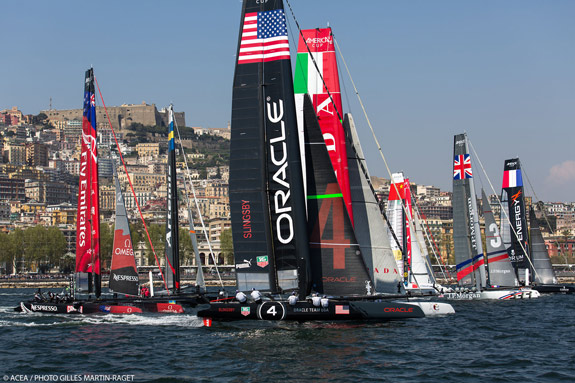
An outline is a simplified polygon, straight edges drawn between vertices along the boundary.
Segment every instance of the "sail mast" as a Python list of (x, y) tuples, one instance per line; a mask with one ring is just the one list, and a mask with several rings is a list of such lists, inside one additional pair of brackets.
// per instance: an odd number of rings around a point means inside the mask
[(173, 108), (171, 104), (168, 109), (169, 113), (168, 157), (167, 164), (167, 199), (166, 240), (165, 250), (166, 256), (166, 277), (168, 289), (175, 293), (179, 292), (180, 286), (179, 249), (178, 201), (177, 188), (176, 158), (175, 153), (174, 127)]

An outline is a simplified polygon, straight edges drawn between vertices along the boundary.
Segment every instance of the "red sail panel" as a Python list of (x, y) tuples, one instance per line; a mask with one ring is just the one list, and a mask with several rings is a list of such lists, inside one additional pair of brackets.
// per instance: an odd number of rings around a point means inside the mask
[(84, 107), (82, 125), (82, 133), (80, 163), (80, 172), (77, 217), (76, 272), (82, 272), (100, 274), (99, 243), (99, 207), (98, 174), (96, 135), (96, 121), (95, 98), (93, 69), (86, 71), (84, 98)]
[[(341, 95), (336, 58), (331, 28), (302, 30), (303, 38), (300, 34), (298, 49), (298, 60), (308, 60), (307, 67), (307, 93), (311, 96), (313, 104), (328, 151), (344, 200), (350, 218), (353, 225), (353, 215), (350, 190), (345, 132), (343, 128), (343, 117)], [(316, 61), (319, 71), (319, 75), (310, 57), (305, 55), (309, 53), (308, 47)]]

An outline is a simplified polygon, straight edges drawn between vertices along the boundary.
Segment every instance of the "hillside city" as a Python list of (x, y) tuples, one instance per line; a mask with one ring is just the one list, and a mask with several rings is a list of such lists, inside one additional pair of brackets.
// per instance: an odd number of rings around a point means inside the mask
[[(32, 272), (70, 272), (73, 267), (76, 242), (76, 214), (82, 116), (82, 109), (62, 110), (48, 109), (35, 115), (22, 113), (17, 106), (0, 111), (0, 270), (0, 274)], [(116, 166), (132, 228), (136, 264), (141, 270), (156, 264), (141, 222), (136, 199), (148, 227), (158, 258), (163, 265), (162, 233), (166, 215), (166, 193), (167, 110), (143, 103), (109, 107), (108, 112), (114, 133), (103, 110), (97, 107), (99, 192), (101, 221), (101, 252), (106, 269), (111, 252), (116, 198), (113, 180), (113, 164)], [(178, 149), (179, 185), (184, 198), (180, 198), (180, 237), (187, 238), (190, 219), (195, 227), (202, 265), (210, 267), (216, 263), (229, 271), (233, 269), (228, 190), (230, 127), (220, 128), (186, 127), (184, 112), (175, 115), (183, 149)], [(440, 255), (443, 264), (453, 264), (452, 217), (451, 193), (429, 185), (420, 185), (410, 182), (414, 201), (429, 231), (428, 250)], [(553, 263), (573, 263), (573, 248), (575, 244), (575, 203), (533, 201), (527, 196), (526, 203), (534, 206)], [(372, 183), (379, 199), (385, 204), (389, 193), (390, 183), (387, 178), (372, 177)], [(185, 268), (190, 272), (197, 266), (189, 243), (183, 240), (180, 245)], [(125, 168), (133, 185), (134, 193), (130, 190), (126, 173), (118, 157), (116, 138), (125, 162)], [(490, 195), (490, 205), (497, 218), (500, 213), (498, 196)], [(198, 201), (200, 214), (196, 213), (194, 199)], [(188, 179), (193, 180), (193, 188), (189, 187)], [(194, 207), (188, 210), (189, 200)], [(202, 221), (207, 231), (202, 231)], [(190, 167), (187, 174), (185, 163)]]

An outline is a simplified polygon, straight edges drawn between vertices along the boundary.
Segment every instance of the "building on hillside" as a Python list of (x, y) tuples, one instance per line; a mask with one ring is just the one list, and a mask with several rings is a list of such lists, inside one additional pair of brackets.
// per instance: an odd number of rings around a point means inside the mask
[[(164, 109), (158, 111), (155, 104), (149, 105), (144, 102), (141, 104), (124, 104), (120, 106), (111, 106), (107, 107), (107, 114), (109, 115), (111, 123), (115, 131), (120, 132), (128, 128), (134, 123), (138, 123), (147, 126), (168, 126), (168, 112)], [(41, 112), (46, 114), (50, 122), (55, 126), (59, 123), (74, 120), (82, 121), (83, 109), (70, 109), (68, 110), (46, 110)], [(109, 129), (108, 119), (104, 108), (97, 106), (96, 111), (97, 130), (102, 130)], [(185, 126), (185, 112), (176, 112), (174, 113), (178, 126)]]

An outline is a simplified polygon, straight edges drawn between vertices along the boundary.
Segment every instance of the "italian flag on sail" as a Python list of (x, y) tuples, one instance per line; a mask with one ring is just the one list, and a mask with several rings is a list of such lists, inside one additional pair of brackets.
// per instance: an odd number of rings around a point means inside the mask
[(299, 40), (294, 83), (294, 89), (300, 134), (303, 134), (303, 95), (307, 93), (311, 98), (328, 151), (350, 218), (353, 225), (353, 217), (352, 213), (345, 134), (342, 124), (343, 115), (340, 89), (337, 66), (332, 34), (330, 28), (303, 30)]

